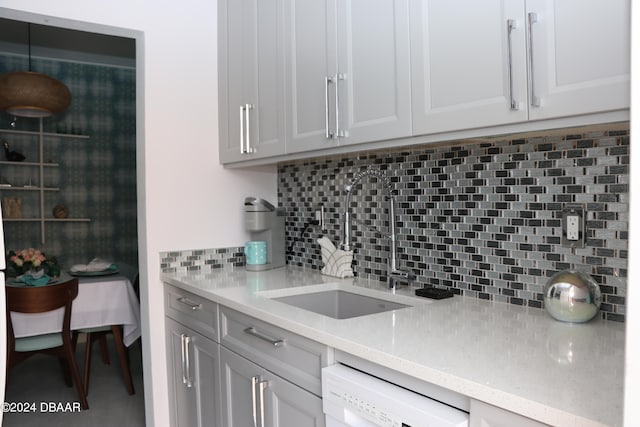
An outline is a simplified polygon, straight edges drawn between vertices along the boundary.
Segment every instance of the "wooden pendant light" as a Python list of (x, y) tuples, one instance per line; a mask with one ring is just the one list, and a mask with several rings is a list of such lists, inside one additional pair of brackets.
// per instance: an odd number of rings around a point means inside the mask
[(8, 73), (0, 76), (0, 108), (6, 110), (9, 114), (19, 117), (46, 117), (63, 111), (71, 104), (71, 94), (69, 90), (63, 83), (44, 74), (29, 71)]
[(28, 24), (29, 71), (13, 72), (0, 75), (0, 108), (13, 116), (22, 117), (46, 117), (63, 111), (71, 104), (71, 94), (68, 88), (61, 82), (44, 74), (31, 71), (31, 24)]

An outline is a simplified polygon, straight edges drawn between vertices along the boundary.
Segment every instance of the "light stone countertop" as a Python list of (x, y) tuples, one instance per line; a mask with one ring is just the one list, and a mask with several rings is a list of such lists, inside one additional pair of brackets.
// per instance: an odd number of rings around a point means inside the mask
[(312, 291), (319, 285), (345, 287), (357, 286), (363, 292), (391, 292), (383, 283), (352, 279), (342, 280), (320, 275), (317, 271), (291, 267), (263, 272), (248, 272), (240, 268), (207, 273), (162, 273), (163, 281), (231, 308), (342, 351), (467, 396), (551, 425), (566, 427), (621, 426), (624, 376), (624, 324), (596, 319), (586, 324), (567, 324), (555, 321), (543, 310), (456, 296), (442, 300), (419, 299), (404, 287), (395, 292), (397, 298), (411, 298), (417, 305), (409, 308), (348, 319), (338, 320), (272, 300), (266, 296), (285, 295), (295, 291), (289, 288), (306, 287), (303, 291)]

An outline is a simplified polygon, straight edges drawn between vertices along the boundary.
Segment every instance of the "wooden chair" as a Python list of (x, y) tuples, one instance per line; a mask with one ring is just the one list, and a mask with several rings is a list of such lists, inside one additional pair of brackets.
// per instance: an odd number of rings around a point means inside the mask
[[(78, 279), (73, 279), (62, 283), (37, 287), (22, 287), (6, 286), (7, 358), (7, 377), (10, 369), (34, 354), (39, 353), (51, 354), (57, 356), (62, 363), (65, 382), (70, 387), (75, 383), (82, 409), (88, 409), (88, 403), (79, 376), (71, 340), (70, 322), (71, 318), (72, 304), (78, 293)], [(64, 315), (61, 327), (61, 332), (20, 338), (15, 338), (12, 323), (11, 312), (24, 313), (41, 313), (50, 311), (64, 307)]]
[(83, 385), (83, 391), (88, 396), (89, 380), (93, 344), (96, 340), (100, 342), (101, 352), (103, 363), (109, 365), (110, 361), (106, 338), (108, 334), (113, 334), (115, 346), (117, 351), (126, 388), (129, 395), (135, 394), (135, 392), (129, 366), (127, 351), (123, 343), (122, 330), (122, 325), (114, 325), (110, 326), (82, 329), (74, 332), (73, 345), (74, 349), (77, 338), (77, 333), (86, 333), (86, 346), (84, 366)]
[[(130, 370), (127, 350), (123, 343), (122, 330), (122, 325), (112, 325), (110, 326), (81, 329), (73, 332), (73, 347), (75, 351), (78, 333), (86, 333), (86, 346), (83, 379), (83, 385), (84, 393), (88, 395), (92, 350), (93, 344), (98, 340), (100, 344), (102, 360), (104, 364), (110, 365), (110, 360), (106, 337), (110, 334), (113, 334), (114, 342), (118, 356), (126, 388), (129, 395), (133, 395), (135, 392)], [(136, 269), (132, 282), (135, 290), (139, 279)], [(118, 264), (122, 267), (123, 264)], [(124, 275), (128, 275), (123, 272)]]

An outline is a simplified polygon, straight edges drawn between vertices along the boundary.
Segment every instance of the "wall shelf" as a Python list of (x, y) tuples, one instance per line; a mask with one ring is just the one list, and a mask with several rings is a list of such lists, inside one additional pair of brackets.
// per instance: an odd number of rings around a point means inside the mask
[(47, 187), (27, 186), (0, 186), (0, 191), (60, 191), (60, 189), (56, 187)]
[(0, 133), (8, 134), (23, 135), (39, 136), (48, 137), (57, 137), (77, 139), (83, 139), (87, 140), (90, 138), (88, 135), (74, 134), (63, 133), (47, 132), (42, 131), (42, 119), (40, 119), (41, 122), (40, 131), (29, 131), (9, 129), (0, 129)]
[(56, 138), (80, 140), (89, 140), (89, 135), (68, 134), (64, 133), (44, 132), (43, 127), (43, 121), (41, 117), (39, 120), (39, 131), (29, 131), (9, 129), (0, 129), (0, 135), (4, 134), (30, 136), (37, 137), (38, 141), (39, 161), (35, 162), (24, 162), (0, 161), (0, 167), (4, 166), (17, 167), (30, 167), (39, 169), (39, 181), (37, 185), (32, 185), (20, 186), (0, 183), (0, 192), (10, 192), (14, 193), (25, 192), (39, 192), (39, 216), (34, 218), (2, 218), (5, 223), (13, 222), (40, 223), (41, 244), (45, 244), (45, 223), (66, 223), (91, 222), (90, 218), (61, 218), (45, 217), (44, 193), (62, 191), (57, 187), (45, 187), (44, 169), (59, 167), (59, 163), (51, 162), (44, 162), (44, 140), (48, 138)]
[(39, 222), (43, 221), (48, 222), (89, 222), (92, 220), (88, 218), (8, 218), (3, 220), (6, 222)]
[[(0, 165), (21, 166), (40, 166), (41, 164), (37, 162), (26, 162), (4, 161), (0, 161)], [(43, 161), (42, 166), (47, 167), (59, 167), (59, 163), (50, 163), (44, 162)], [(0, 130), (0, 134), (4, 131)]]

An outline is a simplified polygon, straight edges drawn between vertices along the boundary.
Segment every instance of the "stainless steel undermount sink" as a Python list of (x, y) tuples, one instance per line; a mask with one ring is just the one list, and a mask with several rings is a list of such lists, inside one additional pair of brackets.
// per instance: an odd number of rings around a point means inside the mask
[(273, 300), (277, 301), (333, 318), (338, 319), (345, 319), (379, 313), (388, 311), (410, 307), (409, 305), (342, 290), (326, 290), (324, 291), (314, 292), (271, 298)]

